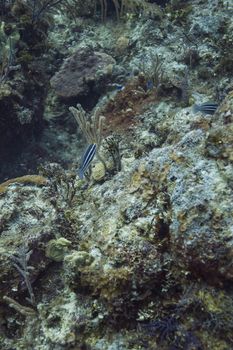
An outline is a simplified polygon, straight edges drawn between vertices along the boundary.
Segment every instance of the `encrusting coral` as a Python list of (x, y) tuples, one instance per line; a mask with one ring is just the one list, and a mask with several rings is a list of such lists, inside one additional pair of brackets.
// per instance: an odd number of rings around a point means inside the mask
[[(93, 61), (93, 75), (97, 70), (95, 52), (109, 52), (117, 57), (108, 74), (102, 73), (87, 83), (78, 68), (83, 67), (85, 60), (75, 62), (73, 67), (80, 80), (74, 95), (57, 97), (63, 109), (53, 120), (47, 120), (46, 127), (60, 137), (56, 148), (49, 137), (45, 140), (51, 151), (49, 160), (40, 166), (40, 175), (28, 175), (8, 180), (0, 185), (0, 348), (4, 350), (15, 349), (68, 349), (102, 350), (116, 349), (133, 350), (152, 349), (227, 350), (232, 348), (233, 314), (232, 296), (233, 274), (232, 258), (233, 254), (232, 151), (233, 100), (232, 85), (224, 70), (222, 76), (213, 74), (222, 51), (215, 47), (223, 31), (227, 35), (232, 32), (232, 19), (227, 10), (210, 1), (202, 2), (194, 0), (191, 7), (187, 2), (173, 1), (163, 10), (163, 18), (154, 18), (150, 13), (146, 20), (139, 12), (137, 18), (126, 13), (117, 23), (114, 17), (104, 24), (90, 12), (67, 28), (63, 15), (53, 14), (57, 22), (49, 38), (62, 32), (66, 40), (58, 42), (57, 51), (65, 53), (70, 71), (72, 59), (85, 51)], [(97, 144), (106, 160), (106, 168), (94, 159), (91, 179), (87, 184), (80, 180), (76, 171), (81, 151), (72, 150), (73, 164), (54, 161), (53, 155), (61, 151), (65, 128), (70, 140), (80, 138), (79, 147), (87, 142)], [(214, 98), (215, 113), (207, 114), (192, 108), (192, 102), (199, 105)], [(128, 38), (124, 54), (115, 52), (116, 39), (123, 35)], [(8, 80), (3, 87), (5, 99), (10, 97), (14, 88)], [(208, 62), (209, 80), (199, 79), (198, 75)], [(150, 76), (151, 57), (155, 57), (155, 77)], [(62, 63), (58, 52), (53, 52), (54, 60), (58, 62), (54, 74)], [(112, 1), (107, 1), (108, 13), (116, 11)], [(69, 106), (77, 121), (68, 112)], [(139, 62), (142, 57), (146, 58), (141, 66)], [(72, 149), (67, 147), (64, 156)], [(221, 16), (223, 11), (224, 25)]]
[(30, 183), (38, 186), (46, 185), (47, 181), (48, 180), (44, 177), (39, 175), (26, 175), (24, 176), (8, 180), (0, 184), (0, 194), (1, 194), (6, 192), (9, 185), (16, 183), (26, 184)]

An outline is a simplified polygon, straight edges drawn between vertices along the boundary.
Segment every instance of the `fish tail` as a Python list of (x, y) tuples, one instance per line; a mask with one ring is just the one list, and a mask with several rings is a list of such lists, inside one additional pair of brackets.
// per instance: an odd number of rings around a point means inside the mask
[(193, 114), (194, 113), (196, 113), (200, 111), (200, 106), (196, 104), (195, 103), (192, 107)]

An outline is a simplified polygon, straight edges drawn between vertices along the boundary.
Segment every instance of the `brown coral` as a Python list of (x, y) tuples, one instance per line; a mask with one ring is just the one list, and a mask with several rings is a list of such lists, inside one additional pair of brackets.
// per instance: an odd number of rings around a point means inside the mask
[(0, 184), (0, 194), (1, 194), (5, 193), (9, 185), (14, 183), (29, 184), (33, 184), (39, 186), (41, 186), (46, 185), (47, 181), (48, 180), (44, 177), (39, 175), (24, 175), (26, 176), (19, 177), (12, 179), (10, 179)]
[(77, 97), (78, 96), (87, 95), (91, 88), (101, 80), (102, 78), (112, 74), (111, 73), (112, 65), (115, 64), (115, 60), (111, 56), (101, 52), (96, 52), (91, 49), (80, 49), (71, 56), (66, 59), (63, 64), (61, 68), (52, 78), (50, 82), (58, 96), (65, 98)]

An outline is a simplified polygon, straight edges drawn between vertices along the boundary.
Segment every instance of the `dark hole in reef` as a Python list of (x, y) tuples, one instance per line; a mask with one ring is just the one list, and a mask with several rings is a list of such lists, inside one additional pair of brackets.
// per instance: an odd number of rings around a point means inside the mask
[(92, 349), (88, 346), (90, 345), (85, 344), (81, 344), (80, 346), (80, 350), (90, 350)]
[(162, 220), (160, 220), (159, 225), (158, 238), (161, 240), (165, 238), (168, 238), (169, 236), (169, 225)]
[(71, 284), (71, 289), (76, 293), (82, 296), (82, 295), (84, 296), (88, 295), (93, 294), (93, 289), (91, 287), (87, 286), (78, 285), (73, 287)]
[[(1, 311), (1, 326), (0, 331), (4, 330), (5, 335), (10, 339), (14, 339), (14, 340), (19, 338), (23, 335), (21, 333), (22, 328), (21, 328), (23, 323), (24, 317), (8, 306), (6, 308), (4, 305)], [(13, 348), (9, 348), (11, 349), (13, 350)]]
[[(7, 131), (1, 136), (0, 147), (0, 181), (31, 173), (29, 169), (35, 169), (36, 165), (36, 158), (35, 154), (37, 151), (36, 144), (40, 137), (42, 130), (42, 124), (38, 123), (36, 127), (15, 125), (16, 132), (11, 133)], [(11, 126), (14, 128), (14, 125)]]
[[(62, 167), (67, 168), (73, 163), (77, 161), (73, 153), (68, 151), (71, 147), (75, 146), (75, 142), (70, 142), (70, 139), (74, 139), (73, 135), (76, 134), (78, 138), (78, 126), (74, 119), (70, 114), (68, 110), (69, 106), (75, 106), (80, 102), (85, 111), (89, 112), (94, 108), (100, 96), (95, 92), (86, 96), (82, 96), (78, 99), (74, 98), (63, 100), (61, 99), (62, 104), (66, 106), (64, 109), (66, 112), (48, 122), (43, 120), (42, 116), (43, 111), (38, 111), (35, 116), (35, 120), (34, 125), (30, 124), (26, 125), (20, 125), (14, 118), (6, 119), (6, 125), (3, 125), (5, 129), (1, 128), (0, 133), (0, 182), (13, 178), (22, 176), (28, 174), (37, 174), (39, 166), (47, 162), (58, 162)], [(0, 110), (5, 110), (4, 106), (0, 106)], [(77, 156), (80, 150), (79, 146), (77, 149)], [(80, 143), (85, 142), (85, 140), (80, 139)], [(27, 93), (30, 97), (30, 92)]]
[(166, 5), (167, 4), (171, 1), (169, 0), (150, 0), (149, 3), (154, 3), (160, 6), (165, 7)]
[(50, 328), (54, 328), (58, 326), (60, 324), (61, 320), (60, 316), (58, 315), (54, 315), (53, 317), (49, 319), (48, 323), (48, 327)]
[(209, 262), (205, 261), (204, 263), (198, 260), (196, 257), (192, 256), (192, 252), (190, 252), (190, 260), (189, 269), (191, 272), (193, 277), (196, 278), (201, 278), (207, 283), (210, 285), (215, 286), (223, 286), (225, 282), (223, 277), (222, 277), (218, 271), (218, 263), (216, 262)]
[(136, 328), (137, 324), (137, 320), (136, 322), (138, 311), (141, 306), (140, 302), (136, 301), (125, 300), (122, 304), (120, 298), (117, 302), (117, 300), (112, 302), (112, 305), (113, 309), (108, 318), (107, 321), (110, 327), (112, 327), (114, 330), (119, 331), (122, 329), (132, 329)]
[(68, 111), (68, 107), (72, 106), (76, 107), (77, 104), (81, 104), (82, 108), (87, 112), (92, 110), (96, 105), (100, 97), (100, 96), (93, 92), (92, 92), (87, 95), (80, 96), (79, 98), (75, 97), (72, 97), (63, 101), (67, 107), (67, 111)]
[[(62, 167), (67, 168), (78, 159), (73, 154), (78, 154), (80, 148), (75, 140), (75, 137), (79, 138), (79, 133), (76, 121), (69, 113), (68, 108), (71, 104), (68, 104), (66, 108), (67, 112), (60, 114), (62, 115), (49, 121), (41, 120), (43, 119), (38, 117), (34, 124), (22, 125), (11, 120), (9, 122), (5, 127), (0, 130), (0, 182), (17, 177), (29, 174), (37, 174), (39, 166), (48, 162), (58, 162)], [(71, 152), (70, 149), (74, 150), (73, 146), (77, 148), (77, 152)], [(72, 105), (77, 105), (75, 104), (80, 101), (75, 101)], [(80, 143), (82, 142), (80, 138)]]

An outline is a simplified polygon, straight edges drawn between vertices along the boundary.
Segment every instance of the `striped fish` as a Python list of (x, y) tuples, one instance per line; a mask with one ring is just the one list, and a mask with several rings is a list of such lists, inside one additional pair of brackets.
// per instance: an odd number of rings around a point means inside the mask
[(194, 113), (201, 112), (201, 113), (213, 115), (218, 107), (218, 104), (214, 102), (207, 102), (205, 103), (204, 103), (200, 105), (195, 104), (193, 107), (193, 111)]
[(87, 148), (83, 156), (81, 165), (79, 171), (79, 175), (80, 179), (83, 179), (86, 171), (94, 157), (96, 152), (97, 146), (96, 144), (90, 144)]

